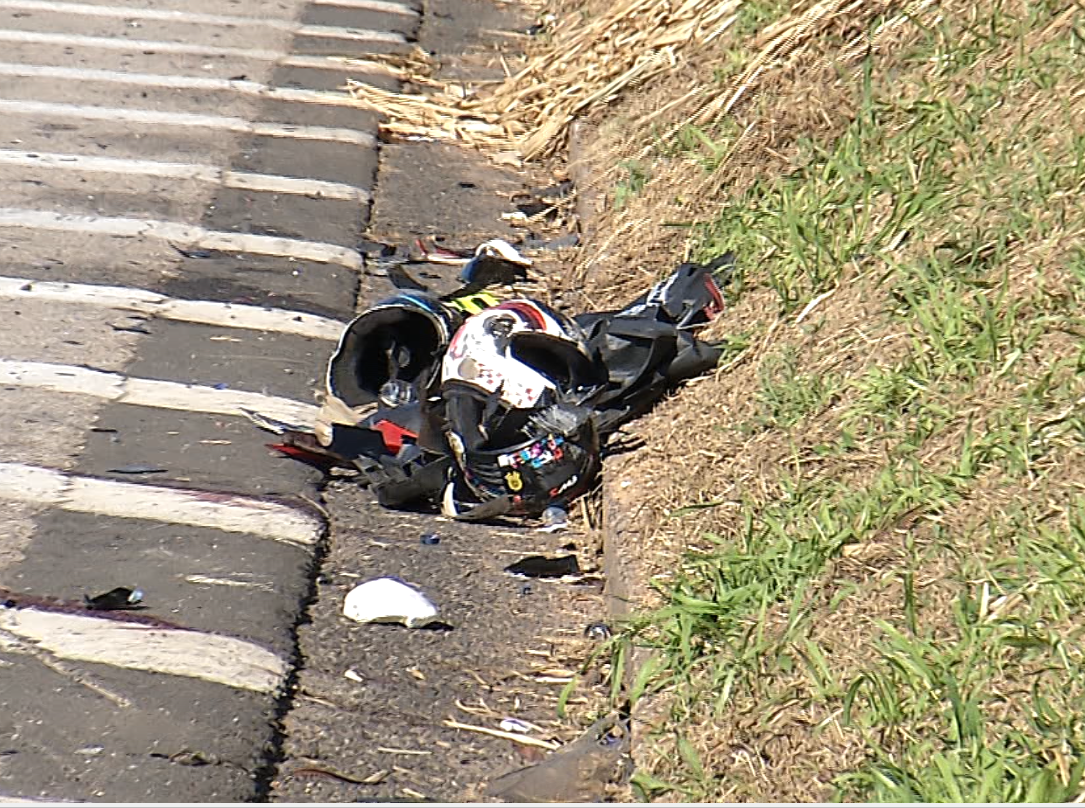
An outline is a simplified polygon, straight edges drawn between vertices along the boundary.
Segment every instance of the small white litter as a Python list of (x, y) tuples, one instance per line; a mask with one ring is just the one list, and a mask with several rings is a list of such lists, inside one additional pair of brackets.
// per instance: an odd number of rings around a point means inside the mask
[(541, 728), (534, 724), (515, 718), (508, 717), (502, 720), (499, 725), (500, 729), (506, 732), (511, 732), (523, 734), (529, 734), (537, 731), (541, 732)]
[(409, 627), (421, 627), (434, 622), (438, 615), (438, 609), (425, 595), (398, 579), (383, 577), (366, 582), (353, 588), (344, 599), (343, 612), (346, 617), (362, 623), (401, 623)]
[(492, 239), (478, 245), (475, 252), (476, 256), (494, 257), (526, 267), (532, 266), (534, 261), (523, 256), (513, 247), (508, 242), (501, 239)]

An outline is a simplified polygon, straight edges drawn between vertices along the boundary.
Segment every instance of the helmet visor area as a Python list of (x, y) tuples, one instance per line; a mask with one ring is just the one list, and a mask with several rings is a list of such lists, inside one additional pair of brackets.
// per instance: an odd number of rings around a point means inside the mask
[(546, 334), (530, 332), (521, 332), (514, 335), (509, 346), (509, 354), (515, 359), (530, 367), (550, 380), (559, 390), (570, 391), (583, 387), (590, 387), (600, 382), (600, 374), (587, 355), (573, 342)]
[(403, 308), (390, 308), (371, 312), (353, 323), (331, 363), (329, 381), (333, 392), (349, 406), (356, 406), (377, 400), (385, 384), (393, 379), (412, 385), (419, 381), (424, 386), (430, 382), (428, 376), (445, 346), (443, 334), (428, 314)]

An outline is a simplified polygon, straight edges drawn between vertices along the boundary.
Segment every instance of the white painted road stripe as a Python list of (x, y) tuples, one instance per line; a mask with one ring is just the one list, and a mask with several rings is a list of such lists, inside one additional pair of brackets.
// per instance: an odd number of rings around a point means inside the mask
[[(278, 54), (274, 61), (284, 66), (330, 70), (338, 70), (370, 75), (377, 73), (384, 75), (398, 75), (395, 69), (391, 67), (372, 60), (365, 60), (350, 56), (293, 54), (289, 55)], [(231, 54), (220, 54), (227, 57)], [(1, 40), (4, 32), (0, 32)]]
[[(311, 5), (339, 7), (371, 11), (375, 12), (408, 16), (419, 16), (419, 12), (407, 5), (387, 0), (311, 0)], [(143, 4), (146, 0), (122, 0), (122, 3), (114, 3), (114, 5), (138, 6)], [(184, 7), (185, 3), (181, 0), (172, 0), (171, 4)]]
[(250, 81), (184, 76), (136, 73), (106, 70), (6, 63), (0, 62), (0, 76), (10, 76), (54, 79), (77, 82), (102, 82), (171, 89), (217, 90), (235, 92), (267, 99), (301, 103), (312, 103), (336, 106), (358, 107), (357, 102), (346, 93), (274, 87)]
[(296, 36), (306, 36), (341, 39), (366, 42), (383, 42), (393, 44), (407, 44), (404, 36), (397, 32), (385, 32), (366, 29), (315, 25), (304, 25), (296, 28), (293, 32)]
[(57, 117), (130, 122), (154, 125), (220, 129), (252, 135), (350, 143), (365, 147), (373, 147), (376, 141), (373, 134), (351, 129), (249, 121), (242, 118), (200, 114), (79, 105), (22, 100), (2, 99), (0, 103), (0, 110), (15, 114), (37, 115), (46, 120)]
[(87, 477), (25, 464), (0, 462), (0, 498), (55, 507), (70, 511), (215, 529), (226, 532), (250, 534), (294, 545), (311, 546), (317, 542), (323, 530), (322, 521), (307, 512), (281, 504), (237, 495), (166, 487)]
[(313, 5), (333, 6), (409, 16), (418, 16), (418, 12), (409, 6), (383, 0), (311, 0)]
[(285, 398), (248, 391), (233, 390), (171, 381), (129, 377), (121, 374), (71, 365), (4, 359), (0, 359), (0, 387), (7, 385), (36, 388), (53, 392), (80, 394), (105, 399), (112, 402), (174, 410), (247, 417), (246, 410), (251, 410), (282, 420), (297, 423), (315, 423), (317, 408), (313, 405)]
[(56, 0), (0, 0), (0, 9), (12, 9), (131, 20), (154, 20), (197, 25), (250, 28), (254, 26), (266, 27), (297, 35), (318, 36), (403, 44), (406, 40), (401, 33), (329, 26), (303, 25), (291, 20), (285, 20), (263, 17), (251, 17), (220, 15), (140, 7), (119, 7), (67, 2)]
[(332, 341), (339, 339), (345, 326), (343, 322), (310, 314), (281, 309), (208, 301), (175, 299), (146, 290), (123, 287), (40, 281), (25, 278), (0, 276), (0, 298), (46, 300), (65, 303), (89, 305), (141, 313), (172, 320), (232, 328), (290, 334)]
[(199, 226), (156, 220), (78, 215), (14, 208), (0, 208), (0, 228), (16, 227), (49, 231), (73, 232), (135, 238), (144, 237), (163, 239), (180, 247), (257, 254), (339, 265), (357, 270), (363, 267), (363, 257), (356, 251), (337, 245), (255, 234), (234, 233), (208, 230)]
[(80, 801), (67, 800), (49, 797), (47, 798), (34, 798), (20, 797), (0, 794), (0, 804), (85, 804)]
[(128, 174), (207, 182), (238, 189), (353, 201), (361, 204), (368, 203), (372, 198), (367, 190), (342, 183), (229, 170), (210, 165), (115, 158), (107, 157), (0, 149), (0, 165), (10, 165), (89, 172)]
[(261, 693), (274, 693), (281, 687), (287, 672), (287, 663), (269, 650), (253, 643), (232, 637), (178, 629), (166, 629), (87, 616), (38, 610), (0, 608), (0, 630), (32, 643), (62, 659), (105, 664), (117, 667), (194, 678)]
[(341, 57), (305, 55), (289, 55), (270, 50), (236, 48), (175, 42), (89, 36), (73, 34), (0, 29), (0, 41), (23, 43), (60, 45), (67, 47), (82, 47), (145, 53), (149, 55), (166, 53), (244, 59), (267, 61), (288, 66), (370, 74), (377, 72), (386, 74), (392, 72), (373, 62), (363, 63), (343, 61)]

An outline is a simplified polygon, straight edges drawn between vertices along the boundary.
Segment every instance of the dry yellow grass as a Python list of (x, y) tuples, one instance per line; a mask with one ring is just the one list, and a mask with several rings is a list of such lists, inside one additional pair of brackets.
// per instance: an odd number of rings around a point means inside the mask
[(354, 80), (346, 86), (359, 103), (388, 116), (383, 128), (392, 135), (450, 139), (492, 151), (517, 151), (526, 161), (546, 156), (562, 147), (571, 121), (617, 99), (621, 94), (698, 57), (733, 25), (743, 0), (627, 0), (603, 6), (589, 18), (582, 15), (579, 7), (565, 7), (548, 29), (544, 41), (533, 46), (525, 65), (497, 85), (484, 84), (464, 93), (459, 85), (442, 85), (432, 79), (431, 65), (418, 63), (414, 72), (405, 74), (430, 88), (426, 94), (391, 93)]

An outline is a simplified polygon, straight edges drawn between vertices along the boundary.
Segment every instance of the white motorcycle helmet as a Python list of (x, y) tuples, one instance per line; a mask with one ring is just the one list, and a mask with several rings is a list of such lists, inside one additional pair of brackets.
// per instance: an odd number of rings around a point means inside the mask
[(442, 360), (442, 386), (450, 383), (467, 385), (487, 394), (497, 394), (504, 406), (514, 409), (529, 409), (539, 405), (547, 391), (571, 391), (599, 384), (599, 371), (589, 357), (581, 330), (573, 321), (538, 301), (527, 299), (514, 299), (484, 310), (468, 318), (455, 333)]
[(455, 461), (443, 503), (444, 514), (461, 519), (482, 519), (507, 514), (538, 514), (551, 502), (566, 501), (582, 494), (592, 483), (599, 461), (599, 445), (591, 409), (583, 406), (606, 382), (605, 370), (588, 355), (580, 328), (566, 317), (537, 301), (515, 298), (469, 317), (454, 334), (442, 363), (442, 394), (446, 403), (446, 436)]

